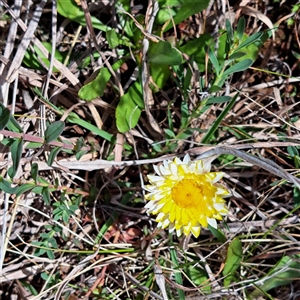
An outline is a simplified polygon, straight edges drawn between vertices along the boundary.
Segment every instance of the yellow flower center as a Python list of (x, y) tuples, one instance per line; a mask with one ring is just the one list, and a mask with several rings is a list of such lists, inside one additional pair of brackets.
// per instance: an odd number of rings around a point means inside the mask
[(174, 186), (171, 191), (173, 201), (180, 207), (183, 208), (197, 208), (202, 201), (203, 199), (203, 191), (202, 186), (198, 184), (196, 180), (192, 179), (182, 179), (181, 181), (177, 182)]

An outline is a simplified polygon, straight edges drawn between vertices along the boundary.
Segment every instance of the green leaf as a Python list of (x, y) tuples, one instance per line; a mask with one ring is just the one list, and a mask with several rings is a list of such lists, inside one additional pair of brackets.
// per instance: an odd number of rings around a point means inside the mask
[(38, 165), (37, 163), (33, 163), (31, 168), (31, 172), (30, 172), (32, 177), (35, 182), (37, 182), (38, 176)]
[(17, 188), (12, 188), (11, 186), (11, 182), (7, 181), (8, 180), (2, 179), (4, 178), (0, 176), (0, 190), (1, 190), (8, 194), (15, 194), (17, 190)]
[(104, 131), (84, 120), (79, 117), (76, 113), (72, 112), (68, 114), (67, 120), (71, 123), (73, 123), (81, 126), (92, 132), (94, 134), (98, 135), (107, 140), (111, 142), (113, 139), (113, 135), (110, 134)]
[(233, 45), (233, 40), (234, 36), (232, 27), (230, 22), (227, 18), (225, 21), (225, 27), (227, 32), (226, 37), (226, 44), (225, 51), (227, 55), (231, 49), (232, 43)]
[(32, 191), (34, 193), (39, 195), (42, 194), (43, 187), (41, 186), (37, 186), (33, 188)]
[(187, 19), (191, 16), (197, 14), (207, 8), (209, 3), (209, 0), (194, 1), (172, 0), (166, 0), (162, 1), (162, 0), (158, 3), (163, 3), (162, 8), (169, 8), (176, 9), (176, 14), (171, 21), (172, 16), (168, 17), (170, 21), (168, 26), (163, 30), (166, 31), (170, 29), (174, 26), (173, 24), (177, 25), (178, 24), (183, 21)]
[(85, 150), (81, 150), (77, 152), (76, 152), (75, 156), (77, 160), (81, 160), (80, 159), (83, 155), (87, 153), (87, 151)]
[(47, 240), (49, 246), (55, 249), (58, 249), (58, 246), (56, 241), (55, 238), (52, 237)]
[(238, 46), (238, 47), (234, 49), (234, 52), (239, 51), (239, 50), (247, 47), (253, 44), (258, 41), (262, 41), (262, 38), (264, 34), (263, 32), (258, 32), (248, 37), (246, 36), (248, 35), (245, 35), (242, 37), (246, 39)]
[[(57, 12), (64, 17), (71, 20), (76, 22), (83, 26), (86, 26), (86, 22), (84, 13), (80, 5), (79, 4), (78, 6), (74, 0), (58, 0), (57, 3)], [(91, 16), (92, 25), (93, 27), (105, 32), (111, 28), (105, 25), (95, 17)]]
[(300, 205), (300, 192), (299, 188), (295, 187), (293, 190), (293, 197), (294, 203), (294, 207), (299, 207)]
[(120, 40), (118, 36), (118, 35), (114, 29), (110, 30), (109, 29), (106, 33), (106, 37), (109, 47), (112, 49), (116, 48), (119, 44)]
[(37, 290), (28, 282), (28, 284), (26, 281), (22, 280), (22, 282), (20, 279), (20, 285), (21, 283), (23, 287), (29, 291), (29, 293), (35, 296), (37, 296), (39, 294)]
[(32, 184), (27, 183), (29, 184), (24, 184), (18, 187), (17, 187), (16, 191), (16, 195), (17, 197), (34, 188), (34, 185)]
[(300, 54), (292, 50), (292, 53), (297, 60), (300, 60)]
[[(156, 23), (161, 25), (165, 23), (170, 21), (176, 14), (176, 8), (174, 9), (173, 7), (170, 7), (166, 8), (160, 8), (157, 14), (155, 21)], [(160, 0), (159, 2), (161, 2)]]
[(297, 148), (297, 147), (292, 146), (288, 146), (287, 149), (287, 151), (291, 157), (298, 156), (299, 156), (299, 152)]
[(247, 69), (253, 64), (253, 60), (251, 59), (246, 59), (241, 61), (229, 68), (224, 71), (223, 76), (223, 77), (227, 77), (227, 76), (237, 72), (243, 71)]
[(45, 132), (45, 139), (46, 143), (53, 141), (58, 138), (63, 131), (65, 126), (64, 122), (60, 121), (55, 121), (57, 122), (54, 122), (48, 126)]
[(260, 290), (256, 290), (250, 295), (249, 299), (258, 299), (262, 292), (266, 292), (272, 289), (280, 286), (284, 286), (290, 284), (294, 280), (299, 280), (300, 274), (300, 254), (292, 256), (286, 256), (282, 257), (275, 267), (266, 276), (266, 280), (262, 281), (262, 285), (258, 286)]
[[(179, 264), (176, 251), (174, 247), (172, 247), (168, 250), (170, 251), (171, 260), (173, 264), (173, 268), (175, 268), (175, 269), (179, 267)], [(175, 282), (180, 285), (184, 285), (183, 284), (182, 274), (179, 272), (175, 272)], [(178, 289), (179, 299), (181, 300), (185, 299), (185, 294), (182, 289)]]
[(46, 204), (46, 205), (50, 205), (51, 201), (50, 194), (48, 187), (43, 187), (41, 193)]
[(210, 48), (209, 51), (209, 58), (214, 67), (217, 74), (217, 76), (219, 76), (221, 69), (220, 65), (217, 58), (214, 53)]
[(135, 127), (141, 115), (141, 111), (144, 107), (142, 92), (141, 86), (139, 82), (135, 82), (129, 89), (127, 93), (121, 98), (119, 103), (116, 109), (116, 122), (118, 130), (122, 133), (124, 133)]
[(10, 115), (10, 119), (8, 123), (6, 124), (6, 128), (11, 131), (14, 132), (22, 133), (23, 131), (19, 124), (16, 120), (12, 115)]
[(233, 54), (229, 56), (228, 60), (226, 60), (226, 63), (229, 64), (235, 60), (237, 60), (246, 55), (248, 53), (244, 52), (234, 52)]
[(150, 64), (150, 73), (153, 80), (155, 82), (156, 86), (154, 87), (153, 88), (155, 93), (157, 90), (156, 85), (158, 87), (159, 88), (163, 88), (171, 73), (169, 65), (163, 64)]
[(109, 80), (111, 76), (110, 72), (107, 68), (103, 67), (104, 68), (101, 68), (95, 79), (90, 82), (82, 87), (79, 91), (78, 94), (81, 99), (88, 101), (94, 100), (95, 98), (103, 96), (106, 85)]
[(239, 20), (237, 27), (236, 34), (239, 41), (240, 42), (241, 42), (243, 35), (244, 35), (246, 22), (244, 17), (241, 17)]
[(64, 211), (62, 215), (62, 219), (65, 224), (67, 224), (69, 221), (71, 215), (70, 213), (69, 215), (70, 211)]
[(201, 291), (207, 294), (209, 293), (210, 295), (211, 291), (211, 287), (207, 273), (205, 270), (198, 267), (190, 267), (186, 269), (185, 268), (185, 272), (195, 286), (199, 286), (205, 283), (205, 284), (202, 288), (201, 286)]
[(11, 151), (12, 159), (13, 163), (12, 170), (12, 176), (14, 176), (18, 168), (22, 154), (23, 146), (23, 139), (16, 139), (12, 144), (10, 149)]
[(224, 287), (228, 287), (233, 279), (235, 273), (239, 267), (242, 259), (242, 245), (241, 241), (237, 238), (235, 238), (230, 244), (227, 251), (227, 255), (225, 265), (223, 271), (223, 276), (227, 276), (224, 279)]
[(0, 107), (0, 130), (4, 129), (8, 123), (10, 119), (10, 110), (4, 107)]
[(219, 242), (224, 243), (227, 241), (225, 234), (220, 230), (222, 229), (215, 228), (209, 225), (208, 224), (209, 229), (212, 233), (217, 239)]
[(227, 102), (231, 100), (231, 97), (229, 96), (221, 96), (217, 97), (212, 97), (207, 100), (206, 105), (218, 104), (221, 103)]
[[(35, 52), (29, 49), (26, 50), (25, 55), (23, 61), (25, 65), (33, 69), (40, 70), (44, 70), (44, 66), (41, 64), (40, 60), (48, 67), (50, 66), (50, 62), (48, 58), (42, 52), (37, 46), (33, 45), (33, 47)], [(62, 63), (65, 59), (67, 55), (67, 53), (62, 53), (57, 50), (56, 49), (54, 56), (56, 59)], [(47, 50), (51, 53), (52, 53), (52, 44), (48, 42), (42, 42), (42, 43)], [(56, 72), (58, 72), (57, 68), (52, 69)]]
[(167, 41), (160, 41), (157, 43), (151, 43), (150, 46), (148, 54), (149, 54), (149, 62), (152, 63), (158, 64), (173, 65), (178, 65), (182, 63), (183, 59), (181, 54), (179, 50), (174, 47)]
[(205, 136), (203, 138), (201, 142), (203, 143), (207, 143), (210, 140), (220, 124), (225, 117), (229, 111), (233, 106), (239, 94), (237, 93), (232, 99), (229, 103), (223, 110), (216, 120), (207, 132)]
[(188, 103), (187, 101), (182, 101), (181, 106), (181, 123), (180, 128), (183, 129), (181, 128), (186, 128), (188, 125), (189, 116)]
[(54, 254), (52, 250), (47, 249), (46, 252), (47, 255), (49, 259), (54, 260), (55, 258)]
[(48, 166), (51, 166), (52, 165), (54, 160), (59, 152), (61, 151), (62, 147), (56, 147), (52, 149), (49, 155), (47, 162)]
[[(214, 42), (212, 37), (208, 34), (203, 34), (198, 38), (194, 39), (188, 42), (183, 46), (179, 48), (180, 51), (186, 54), (192, 58), (198, 65), (200, 71), (204, 71), (205, 69), (206, 50), (208, 47), (212, 49), (214, 49)], [(224, 54), (224, 48), (222, 51), (220, 48), (220, 55), (218, 49), (218, 56), (219, 64), (221, 64), (221, 60), (224, 60), (223, 56)], [(224, 43), (222, 47), (225, 47)]]
[(29, 142), (26, 146), (25, 148), (28, 149), (32, 149), (41, 148), (43, 145), (43, 143), (33, 142)]

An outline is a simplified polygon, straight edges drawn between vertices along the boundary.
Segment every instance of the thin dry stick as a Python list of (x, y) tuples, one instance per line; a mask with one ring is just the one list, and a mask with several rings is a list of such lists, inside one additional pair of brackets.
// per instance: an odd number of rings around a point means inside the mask
[(262, 168), (275, 175), (295, 184), (300, 189), (300, 180), (287, 172), (278, 165), (272, 161), (268, 159), (261, 157), (257, 157), (253, 155), (247, 153), (227, 146), (220, 146), (205, 152), (197, 157), (198, 159), (202, 159), (214, 157), (217, 157), (222, 154), (233, 155)]
[[(150, 81), (150, 76), (149, 65), (147, 55), (149, 48), (149, 40), (145, 35), (143, 39), (142, 62), (142, 82), (145, 110), (146, 114), (149, 121), (152, 126), (152, 131), (151, 129), (153, 135), (159, 138), (162, 134), (160, 127), (152, 115), (150, 111), (150, 106), (153, 99), (152, 92), (149, 85)], [(159, 8), (156, 0), (149, 1), (149, 3), (146, 15), (148, 16), (148, 23), (146, 19), (146, 32), (151, 33), (154, 22), (154, 20)]]
[[(255, 165), (259, 166), (273, 174), (293, 183), (298, 187), (300, 187), (300, 180), (292, 175), (288, 173), (277, 164), (269, 160), (262, 157), (257, 157), (255, 156), (228, 146), (220, 146), (208, 150), (201, 154), (200, 151), (195, 148), (193, 152), (188, 151), (195, 154), (200, 154), (197, 158), (202, 159), (209, 158), (214, 159), (218, 156), (224, 154), (228, 154), (236, 156), (242, 159)], [(125, 161), (121, 162), (111, 161), (100, 159), (93, 161), (59, 161), (58, 163), (54, 163), (53, 166), (58, 168), (63, 167), (71, 169), (84, 170), (89, 171), (110, 168), (108, 167), (117, 166), (122, 167), (145, 164), (158, 163), (166, 159), (171, 159), (177, 156), (183, 156), (184, 154), (172, 154), (161, 157), (152, 159), (136, 160)], [(45, 167), (43, 162), (36, 161), (40, 168), (44, 169), (53, 169), (49, 166)], [(242, 148), (251, 148), (254, 146), (250, 145), (237, 145), (237, 147)], [(280, 143), (276, 144), (279, 148)]]
[(12, 82), (16, 77), (17, 73), (16, 72), (21, 65), (22, 62), (26, 51), (35, 32), (38, 25), (38, 22), (42, 14), (43, 9), (47, 1), (46, 0), (42, 0), (38, 6), (37, 7), (29, 24), (29, 25), (26, 30), (21, 43), (19, 46), (17, 51), (14, 57), (14, 59), (9, 70), (8, 69), (7, 80), (8, 82)]

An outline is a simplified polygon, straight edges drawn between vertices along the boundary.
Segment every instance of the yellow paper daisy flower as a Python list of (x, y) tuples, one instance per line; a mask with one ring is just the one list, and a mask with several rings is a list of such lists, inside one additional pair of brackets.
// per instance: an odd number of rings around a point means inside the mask
[(144, 197), (149, 201), (146, 205), (147, 213), (157, 215), (156, 219), (159, 228), (165, 228), (169, 226), (169, 232), (176, 230), (177, 236), (186, 235), (192, 233), (195, 237), (199, 236), (201, 227), (207, 228), (208, 224), (217, 229), (217, 224), (216, 220), (222, 220), (222, 216), (227, 215), (228, 212), (224, 198), (231, 195), (224, 187), (217, 183), (223, 176), (224, 172), (210, 172), (211, 166), (211, 162), (201, 160), (191, 161), (189, 155), (186, 155), (182, 161), (176, 157), (173, 161), (168, 160), (164, 161), (162, 165), (153, 167), (158, 176), (154, 175), (147, 175), (151, 185), (144, 187), (149, 193)]

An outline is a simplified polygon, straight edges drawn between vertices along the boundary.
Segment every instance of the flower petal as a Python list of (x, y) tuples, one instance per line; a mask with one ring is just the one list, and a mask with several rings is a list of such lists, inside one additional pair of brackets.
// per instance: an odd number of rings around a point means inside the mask
[(222, 220), (222, 217), (228, 213), (224, 198), (230, 196), (230, 192), (217, 182), (224, 176), (224, 172), (210, 172), (211, 166), (210, 160), (203, 160), (191, 161), (190, 157), (187, 153), (181, 162), (180, 158), (176, 158), (172, 161), (166, 160), (159, 166), (153, 166), (157, 175), (147, 175), (151, 184), (146, 186), (145, 189), (148, 193), (144, 198), (149, 201), (145, 206), (147, 212), (157, 216), (158, 228), (164, 228), (169, 227), (169, 232), (176, 231), (176, 235), (179, 236), (184, 233), (186, 235), (192, 233), (196, 238), (200, 235), (201, 227), (211, 226), (217, 229), (217, 220)]

